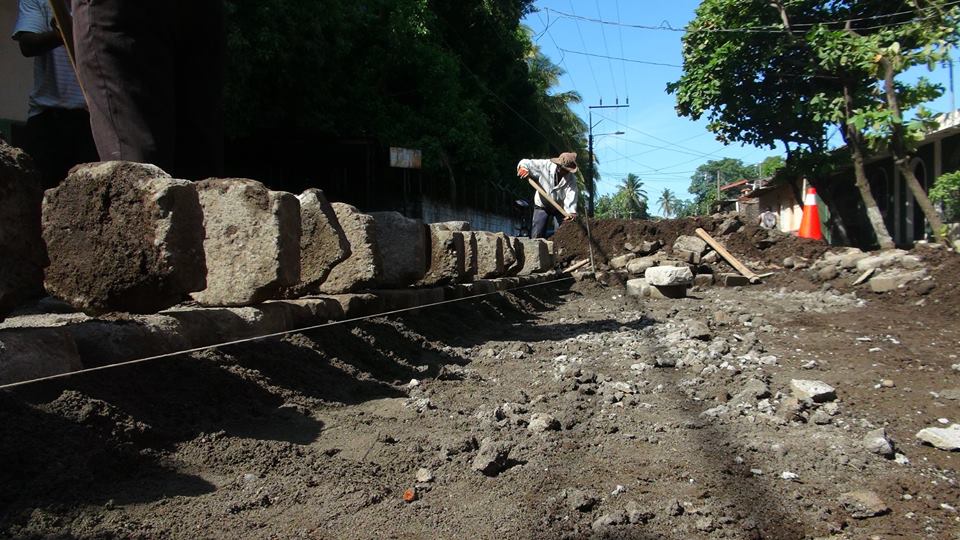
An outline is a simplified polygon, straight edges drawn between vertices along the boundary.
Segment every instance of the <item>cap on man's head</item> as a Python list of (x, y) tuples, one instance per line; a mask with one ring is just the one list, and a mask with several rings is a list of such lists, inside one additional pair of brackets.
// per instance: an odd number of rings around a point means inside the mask
[(549, 159), (550, 161), (564, 168), (571, 172), (576, 172), (578, 168), (576, 161), (577, 154), (572, 152), (566, 152), (560, 154), (558, 157)]

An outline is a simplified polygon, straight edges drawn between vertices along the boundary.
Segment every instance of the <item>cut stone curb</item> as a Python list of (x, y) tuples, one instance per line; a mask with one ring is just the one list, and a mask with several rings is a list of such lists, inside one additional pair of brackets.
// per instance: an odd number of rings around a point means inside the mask
[(50, 294), (89, 314), (119, 311), (134, 313), (152, 313), (174, 305), (186, 299), (188, 294), (205, 288), (204, 218), (194, 183), (173, 178), (153, 165), (114, 161), (76, 166), (58, 187), (47, 192), (43, 204), (43, 234), (50, 256), (50, 264), (46, 274), (46, 287)]
[(382, 263), (382, 273), (376, 285), (385, 288), (409, 286), (423, 279), (427, 269), (427, 235), (427, 228), (421, 221), (408, 218), (397, 212), (373, 212), (375, 236)]
[(505, 234), (506, 233), (496, 233), (501, 239), (502, 244), (504, 269), (503, 274), (510, 276), (516, 275), (523, 268), (523, 259), (522, 246), (519, 239)]
[(43, 292), (44, 268), (49, 264), (41, 230), (41, 207), (43, 196), (40, 178), (29, 156), (18, 148), (8, 145), (0, 138), (0, 262), (0, 322), (14, 307), (31, 298), (41, 296)]
[(360, 213), (358, 209), (350, 205), (342, 203), (332, 203), (332, 207), (349, 245), (349, 256), (332, 268), (324, 282), (320, 286), (320, 292), (327, 294), (341, 294), (372, 286), (380, 277), (382, 270), (382, 263), (375, 236), (374, 220), (372, 216)]
[(448, 284), (462, 280), (465, 270), (465, 263), (466, 251), (464, 237), (464, 233), (446, 230), (431, 224), (429, 228), (429, 249), (430, 255), (427, 273), (419, 284), (430, 286)]
[(300, 282), (285, 291), (283, 297), (294, 298), (318, 293), (322, 284), (335, 266), (347, 258), (350, 253), (349, 243), (332, 207), (320, 189), (311, 188), (299, 195), (301, 232), (300, 241)]
[(476, 231), (474, 235), (477, 245), (477, 268), (476, 277), (480, 279), (487, 279), (502, 276), (505, 270), (504, 259), (504, 238), (502, 233), (495, 233), (483, 231)]
[(433, 224), (430, 226), (443, 230), (462, 233), (463, 241), (463, 267), (460, 272), (460, 277), (461, 281), (470, 281), (477, 276), (478, 268), (478, 248), (476, 234), (472, 231), (470, 222), (462, 221), (450, 221)]
[(0, 384), (9, 384), (42, 377), (55, 375), (80, 369), (82, 365), (77, 348), (69, 333), (62, 328), (41, 328), (37, 329), (0, 330)]
[(526, 239), (522, 238), (518, 240), (523, 254), (523, 265), (517, 274), (522, 276), (545, 272), (549, 270), (553, 267), (553, 261), (546, 241), (542, 239)]
[(246, 306), (281, 297), (282, 289), (298, 284), (300, 275), (300, 246), (301, 224), (298, 198), (290, 193), (272, 191), (256, 180), (230, 178), (204, 180), (195, 184), (203, 212), (205, 233), (203, 245), (207, 263), (207, 288), (192, 295), (203, 306)]

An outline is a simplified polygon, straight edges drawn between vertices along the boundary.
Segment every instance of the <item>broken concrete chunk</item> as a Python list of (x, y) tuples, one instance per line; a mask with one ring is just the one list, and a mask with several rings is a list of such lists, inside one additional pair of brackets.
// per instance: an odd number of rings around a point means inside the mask
[(231, 178), (233, 179), (209, 179), (195, 183), (204, 217), (205, 238), (203, 244), (208, 268), (206, 289), (193, 294), (194, 299), (206, 306), (246, 306), (278, 298), (283, 289), (296, 285), (300, 276), (300, 242), (301, 228), (299, 203), (297, 197), (289, 193), (272, 191), (256, 180)]
[(647, 269), (656, 266), (658, 263), (657, 259), (650, 257), (645, 257), (641, 258), (636, 258), (629, 261), (626, 266), (628, 272), (633, 275), (643, 275)]
[(878, 428), (867, 433), (862, 440), (863, 447), (870, 452), (888, 458), (892, 458), (895, 454), (893, 443), (888, 437), (884, 428)]
[(636, 258), (636, 254), (631, 253), (621, 255), (617, 256), (610, 259), (609, 264), (611, 268), (616, 269), (623, 269), (627, 267), (629, 262)]
[(934, 427), (921, 429), (916, 435), (916, 438), (925, 443), (933, 446), (939, 449), (949, 451), (956, 451), (960, 450), (960, 424), (953, 424), (946, 428), (938, 428)]
[(342, 203), (332, 203), (332, 208), (349, 244), (349, 256), (334, 267), (320, 286), (320, 292), (327, 294), (341, 294), (372, 286), (380, 276), (382, 269), (382, 264), (375, 236), (374, 219), (369, 215), (360, 213), (358, 209), (350, 205)]
[(650, 286), (646, 280), (646, 279), (639, 278), (626, 281), (626, 292), (629, 296), (642, 297), (649, 297), (649, 290)]
[(471, 468), (487, 476), (496, 476), (508, 467), (509, 453), (511, 449), (510, 445), (504, 442), (495, 440), (489, 437), (483, 439), (479, 449), (472, 463)]
[(860, 258), (856, 262), (856, 268), (858, 272), (864, 272), (870, 269), (877, 269), (898, 264), (900, 259), (908, 253), (900, 249), (885, 250), (876, 255)]
[(690, 252), (699, 256), (705, 253), (708, 247), (707, 243), (701, 238), (694, 236), (680, 235), (677, 238), (673, 245), (673, 252), (682, 251)]
[(547, 431), (555, 431), (560, 429), (560, 422), (550, 414), (542, 413), (533, 413), (527, 427), (528, 430), (535, 433), (543, 433)]
[(464, 233), (450, 231), (431, 225), (429, 229), (429, 244), (430, 258), (427, 272), (420, 284), (429, 286), (453, 283), (461, 279), (465, 271), (465, 251)]
[(897, 269), (893, 269), (884, 272), (871, 278), (868, 283), (872, 291), (878, 293), (882, 293), (892, 291), (902, 287), (911, 282), (921, 279), (926, 276), (926, 269), (908, 271)]
[(327, 201), (322, 191), (312, 187), (299, 195), (301, 228), (300, 247), (300, 278), (299, 283), (285, 292), (284, 296), (290, 298), (319, 293), (321, 285), (335, 266), (349, 256), (349, 244), (332, 207)]
[(648, 283), (655, 286), (684, 286), (692, 284), (693, 278), (693, 274), (689, 267), (665, 266), (650, 267), (645, 271), (644, 276)]
[(397, 212), (375, 212), (370, 214), (374, 218), (376, 240), (382, 263), (382, 273), (377, 283), (379, 287), (404, 287), (415, 283), (424, 278), (427, 268), (427, 228), (421, 221), (408, 218)]
[[(505, 236), (501, 233), (495, 233), (483, 231), (478, 231), (473, 233), (477, 244), (477, 267), (476, 276), (481, 279), (487, 279), (501, 276), (505, 273), (504, 252), (504, 244)], [(510, 252), (512, 255), (512, 248)]]
[(817, 403), (832, 401), (836, 398), (835, 388), (821, 381), (811, 380), (803, 380), (793, 379), (790, 383), (791, 390), (794, 396), (800, 400), (810, 399)]
[(9, 311), (28, 299), (43, 295), (43, 268), (49, 263), (41, 231), (41, 206), (43, 195), (40, 178), (29, 156), (20, 149), (10, 146), (0, 139), (0, 262), (0, 322)]
[(58, 187), (47, 192), (43, 204), (43, 235), (52, 259), (45, 278), (47, 290), (53, 295), (90, 314), (118, 311), (137, 313), (151, 313), (173, 306), (187, 298), (188, 293), (205, 288), (204, 219), (195, 184), (184, 180), (176, 180), (153, 165), (114, 161), (77, 166)]
[(863, 519), (878, 516), (886, 513), (890, 510), (875, 492), (867, 490), (858, 490), (842, 494), (839, 501), (844, 510), (848, 512), (854, 519)]
[(519, 244), (521, 247), (523, 255), (523, 265), (517, 275), (528, 275), (547, 272), (553, 268), (553, 258), (549, 251), (548, 242), (542, 239), (533, 239), (521, 238)]

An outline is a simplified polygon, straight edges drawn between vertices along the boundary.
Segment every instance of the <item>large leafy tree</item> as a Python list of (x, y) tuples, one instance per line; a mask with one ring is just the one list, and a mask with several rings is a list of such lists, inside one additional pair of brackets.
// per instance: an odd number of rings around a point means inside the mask
[(423, 148), (424, 175), (449, 179), (449, 190), (455, 199), (485, 200), (487, 192), (509, 192), (512, 198), (529, 197), (529, 188), (514, 177), (515, 163), (520, 157), (543, 157), (569, 150), (584, 153), (586, 128), (569, 107), (580, 99), (575, 93), (554, 93), (560, 72), (535, 46), (520, 20), (531, 8), (532, 0), (504, 0), (477, 2), (449, 2), (441, 0), (382, 0), (356, 1), (264, 0), (256, 2), (228, 1), (228, 71), (226, 111), (231, 136), (302, 131), (334, 138), (369, 137), (391, 145)]
[[(706, 113), (710, 128), (722, 140), (762, 144), (783, 143), (790, 163), (802, 160), (820, 165), (825, 148), (824, 132), (831, 123), (839, 126), (851, 153), (857, 185), (880, 247), (893, 246), (868, 184), (864, 167), (866, 152), (885, 140), (897, 158), (897, 146), (904, 157), (909, 150), (909, 140), (920, 131), (903, 120), (902, 111), (921, 104), (935, 95), (925, 83), (911, 86), (895, 80), (905, 67), (939, 58), (956, 32), (956, 7), (944, 0), (913, 1), (865, 0), (704, 0), (684, 40), (684, 75), (667, 88), (676, 94), (679, 114), (698, 118)], [(926, 197), (905, 175), (922, 207)], [(726, 31), (736, 28), (752, 28), (756, 31)]]
[(714, 204), (718, 199), (718, 185), (722, 185), (745, 178), (752, 179), (757, 177), (757, 167), (745, 164), (741, 159), (723, 158), (718, 160), (711, 160), (699, 166), (691, 177), (691, 181), (688, 191), (695, 196), (693, 203), (696, 209), (696, 214), (709, 214)]

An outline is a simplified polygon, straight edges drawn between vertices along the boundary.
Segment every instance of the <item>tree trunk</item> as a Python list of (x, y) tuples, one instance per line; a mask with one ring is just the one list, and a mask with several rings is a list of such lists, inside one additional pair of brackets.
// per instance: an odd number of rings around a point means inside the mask
[(910, 160), (908, 155), (899, 101), (895, 91), (893, 65), (887, 58), (881, 60), (884, 70), (884, 87), (888, 105), (895, 116), (891, 126), (891, 150), (894, 157), (894, 162), (907, 182), (907, 185), (930, 225), (937, 241), (949, 246), (949, 242), (943, 233), (944, 227), (939, 215), (926, 194), (909, 165)]
[[(877, 243), (881, 249), (894, 249), (895, 244), (887, 229), (880, 211), (871, 191), (865, 170), (864, 151), (862, 141), (862, 134), (851, 124), (846, 122), (841, 125), (843, 137), (851, 152), (855, 176), (855, 182), (865, 206), (867, 216), (876, 238)], [(845, 116), (849, 119), (853, 111), (853, 99), (848, 82), (844, 82)]]

